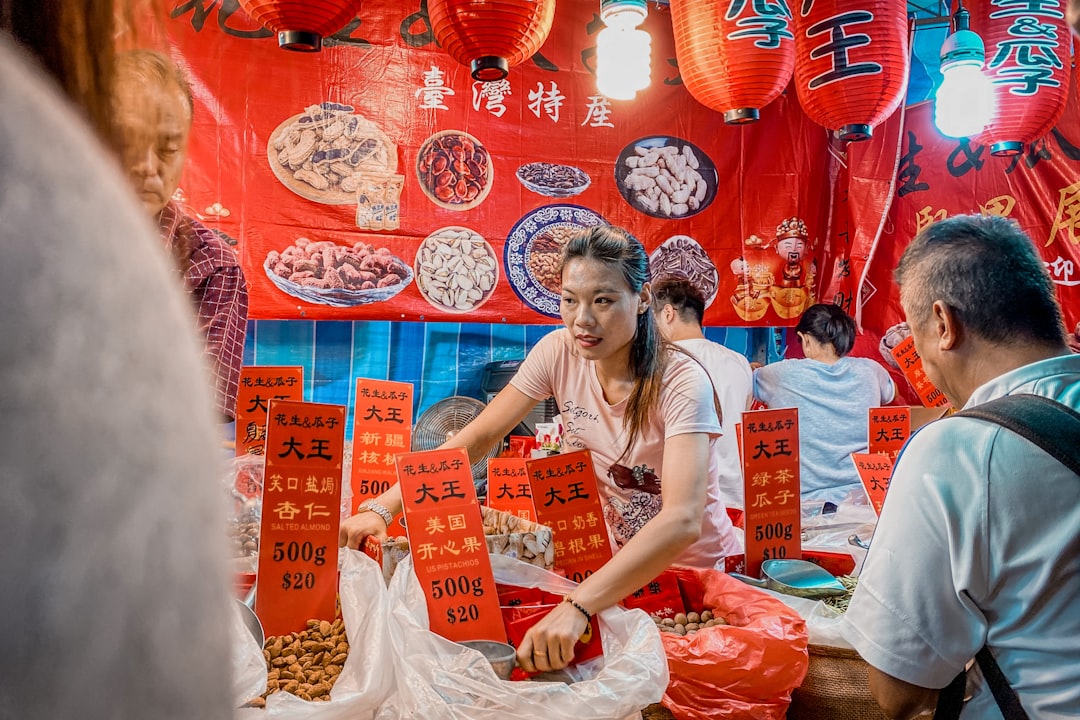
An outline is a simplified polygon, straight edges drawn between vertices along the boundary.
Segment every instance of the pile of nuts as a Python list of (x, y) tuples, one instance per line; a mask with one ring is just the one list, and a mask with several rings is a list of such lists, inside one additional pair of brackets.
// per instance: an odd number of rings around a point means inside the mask
[(386, 247), (375, 248), (369, 244), (358, 241), (351, 246), (342, 246), (330, 241), (313, 241), (305, 237), (299, 237), (291, 246), (280, 252), (271, 249), (265, 262), (269, 271), (278, 276), (298, 285), (324, 289), (366, 290), (401, 285), (409, 276), (409, 269)]
[(718, 625), (726, 625), (727, 623), (724, 618), (714, 616), (711, 610), (704, 610), (700, 612), (677, 613), (674, 617), (660, 617), (655, 615), (651, 616), (660, 631), (682, 635), (689, 635), (701, 629)]
[(529, 271), (538, 283), (554, 294), (559, 294), (561, 290), (561, 276), (559, 269), (563, 247), (573, 235), (582, 230), (579, 226), (568, 223), (559, 225), (553, 225), (546, 228), (533, 239), (529, 253), (527, 263)]
[(415, 269), (418, 288), (427, 301), (438, 309), (449, 312), (464, 312), (472, 310), (483, 304), (493, 293), (498, 280), (497, 261), (494, 252), (482, 236), (466, 228), (453, 226), (438, 230), (426, 238), (417, 251)]
[(235, 521), (229, 525), (228, 534), (233, 547), (234, 557), (250, 557), (258, 554), (260, 527), (260, 520), (256, 514), (248, 512), (236, 517)]
[(248, 704), (254, 707), (263, 707), (267, 696), (276, 692), (289, 692), (307, 701), (329, 701), (331, 690), (342, 670), (350, 650), (343, 621), (340, 617), (332, 622), (324, 620), (308, 620), (306, 630), (283, 636), (274, 636), (266, 639), (263, 652), (268, 668), (267, 690), (261, 697)]

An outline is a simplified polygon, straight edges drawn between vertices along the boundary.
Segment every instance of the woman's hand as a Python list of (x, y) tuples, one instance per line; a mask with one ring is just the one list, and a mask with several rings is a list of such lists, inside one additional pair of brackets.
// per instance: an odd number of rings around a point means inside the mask
[(381, 543), (388, 539), (387, 527), (384, 521), (377, 513), (370, 511), (362, 511), (340, 522), (339, 537), (339, 546), (358, 549), (367, 536), (375, 536)]
[(568, 602), (563, 602), (558, 605), (527, 632), (518, 649), (517, 654), (518, 663), (525, 672), (548, 672), (566, 667), (574, 659), (574, 646), (585, 631), (589, 623), (584, 614)]

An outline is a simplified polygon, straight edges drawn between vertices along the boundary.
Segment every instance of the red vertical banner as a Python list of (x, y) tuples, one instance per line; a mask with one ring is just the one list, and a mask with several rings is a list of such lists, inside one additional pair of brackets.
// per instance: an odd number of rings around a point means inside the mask
[(488, 459), (488, 492), (486, 501), (489, 506), (520, 518), (535, 522), (537, 520), (525, 458), (501, 457)]
[(904, 406), (870, 408), (868, 412), (868, 453), (885, 453), (894, 462), (902, 447), (909, 437), (911, 432), (910, 408)]
[(568, 578), (579, 583), (603, 565), (614, 555), (601, 506), (591, 454), (587, 449), (574, 452), (526, 461), (537, 516), (540, 523), (553, 529), (555, 548), (555, 567), (564, 570)]
[(338, 538), (344, 446), (345, 406), (272, 400), (269, 404), (260, 552), (257, 579), (256, 608), (267, 636), (282, 635), (304, 629), (308, 619), (334, 619), (336, 612)]
[(506, 642), (506, 635), (467, 452), (463, 447), (396, 455), (396, 464), (414, 569), (425, 594), (431, 631), (454, 641), (486, 639)]
[(757, 577), (762, 560), (780, 558), (799, 558), (801, 553), (800, 488), (800, 466), (798, 417), (797, 408), (746, 411), (743, 415), (742, 447), (741, 454), (744, 467), (746, 572)]
[(238, 457), (247, 454), (264, 455), (267, 426), (267, 405), (270, 400), (286, 400), (301, 401), (303, 397), (303, 368), (299, 366), (246, 366), (241, 368), (236, 407), (235, 438), (235, 452)]
[(351, 512), (355, 513), (360, 502), (381, 494), (397, 481), (395, 454), (410, 452), (413, 415), (413, 385), (408, 383), (359, 378), (356, 382), (356, 398), (353, 429), (353, 443), (351, 473), (352, 505)]
[(942, 392), (934, 386), (925, 373), (922, 366), (922, 360), (915, 348), (913, 337), (909, 336), (895, 347), (891, 351), (901, 370), (916, 391), (920, 400), (925, 407), (943, 407), (949, 405), (949, 402)]
[(894, 465), (893, 459), (886, 454), (874, 453), (850, 453), (859, 476), (860, 480), (875, 511), (879, 516), (888, 489)]

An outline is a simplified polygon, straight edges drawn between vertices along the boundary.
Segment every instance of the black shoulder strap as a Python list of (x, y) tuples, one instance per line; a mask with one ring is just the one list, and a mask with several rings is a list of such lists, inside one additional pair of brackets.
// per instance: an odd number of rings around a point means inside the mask
[(1005, 396), (959, 412), (953, 415), (976, 418), (996, 423), (1023, 437), (1048, 453), (1080, 477), (1080, 414), (1065, 405), (1045, 397), (1031, 394), (1015, 394)]
[[(1028, 440), (1055, 458), (1080, 477), (1080, 414), (1068, 407), (1048, 398), (1031, 394), (1016, 394), (1002, 397), (957, 413), (953, 416), (965, 416), (996, 423)], [(1008, 720), (1028, 718), (1020, 703), (1018, 696), (1009, 684), (988, 647), (984, 646), (976, 655), (976, 659), (1004, 718)], [(961, 672), (939, 696), (938, 711), (935, 717), (958, 718), (963, 695), (965, 673)]]

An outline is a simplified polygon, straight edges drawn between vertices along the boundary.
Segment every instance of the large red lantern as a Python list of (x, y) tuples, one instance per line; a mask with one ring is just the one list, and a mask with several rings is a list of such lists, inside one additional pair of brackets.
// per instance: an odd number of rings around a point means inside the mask
[(993, 83), (996, 108), (992, 119), (975, 141), (989, 146), (992, 155), (1011, 156), (1022, 153), (1026, 145), (1046, 135), (1062, 116), (1068, 97), (1071, 71), (1070, 50), (1071, 30), (1064, 17), (1065, 2), (1054, 1), (1023, 3), (1015, 7), (986, 0), (966, 3), (971, 15), (970, 28), (983, 39), (985, 48), (985, 72)]
[(852, 141), (869, 139), (874, 127), (890, 116), (903, 100), (907, 85), (909, 65), (906, 5), (898, 0), (865, 0), (856, 4), (846, 0), (799, 0), (792, 3), (795, 35), (795, 77), (798, 96), (803, 109), (811, 120), (834, 131), (840, 139)]
[(291, 50), (312, 52), (321, 50), (323, 38), (340, 30), (357, 14), (361, 0), (239, 0), (240, 5), (250, 17), (277, 34), (280, 47)]
[(539, 50), (550, 32), (555, 12), (555, 0), (489, 0), (482, 2), (474, 0), (428, 0), (428, 13), (435, 38), (445, 51), (458, 62), (470, 68), (471, 76), (478, 81), (491, 81), (505, 78), (510, 68), (524, 62)]
[(784, 2), (762, 3), (739, 0), (669, 0), (679, 72), (687, 89), (695, 99), (713, 110), (724, 113), (724, 121), (729, 124), (742, 124), (756, 121), (762, 108), (781, 94), (792, 77), (795, 56), (790, 14)]

